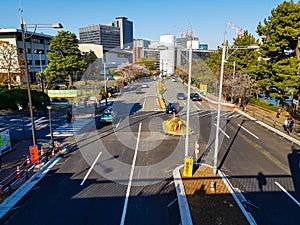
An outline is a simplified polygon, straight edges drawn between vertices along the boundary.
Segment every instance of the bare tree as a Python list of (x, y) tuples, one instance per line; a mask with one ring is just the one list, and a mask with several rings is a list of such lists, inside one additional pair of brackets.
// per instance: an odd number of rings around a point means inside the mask
[(18, 50), (16, 46), (8, 42), (2, 41), (0, 41), (0, 66), (1, 72), (4, 76), (2, 82), (8, 84), (8, 88), (11, 89), (11, 87), (12, 83), (16, 83), (17, 82), (13, 79), (20, 73), (19, 59)]

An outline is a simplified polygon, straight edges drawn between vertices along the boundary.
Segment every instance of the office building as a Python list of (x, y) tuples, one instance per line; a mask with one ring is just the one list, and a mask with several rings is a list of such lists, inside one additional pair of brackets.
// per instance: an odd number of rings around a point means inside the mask
[(102, 45), (104, 50), (107, 51), (114, 48), (127, 49), (133, 49), (133, 22), (129, 21), (126, 17), (117, 17), (115, 22), (113, 22), (107, 25), (100, 25), (102, 24), (95, 25), (79, 28), (79, 35), (80, 43), (87, 44), (95, 44)]
[(79, 28), (79, 33), (80, 43), (89, 44), (95, 44), (102, 45), (105, 51), (106, 50), (107, 50), (120, 47), (120, 28), (116, 27), (113, 23), (109, 25), (101, 25), (101, 24), (85, 27)]
[[(26, 36), (25, 40), (27, 56), (28, 66), (28, 70), (31, 82), (34, 83), (38, 82), (39, 78), (36, 73), (48, 68), (47, 67), (49, 61), (47, 56), (48, 50), (49, 52), (50, 40), (54, 37), (52, 36), (41, 33), (26, 32)], [(18, 29), (14, 29), (0, 28), (0, 41), (4, 41), (8, 42), (13, 45), (18, 49), (18, 53), (23, 54), (22, 32)], [(23, 58), (23, 55), (22, 56), (19, 58)], [(1, 72), (4, 73), (3, 69)]]
[(116, 21), (117, 25), (120, 29), (120, 48), (123, 49), (132, 49), (133, 47), (133, 22), (128, 20), (126, 17), (116, 17)]

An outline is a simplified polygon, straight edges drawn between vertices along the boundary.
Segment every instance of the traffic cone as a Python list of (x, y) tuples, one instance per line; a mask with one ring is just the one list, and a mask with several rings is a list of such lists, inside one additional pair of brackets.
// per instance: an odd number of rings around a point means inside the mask
[(56, 140), (55, 145), (55, 149), (54, 147), (56, 153), (57, 151), (58, 153), (59, 149), (58, 140), (57, 142)]
[(210, 184), (210, 191), (213, 193), (215, 193), (215, 182), (211, 181)]
[(26, 165), (28, 168), (31, 164), (31, 163), (28, 156), (27, 157), (26, 161)]
[(55, 153), (54, 148), (51, 153), (51, 158), (55, 156)]
[(40, 154), (41, 158), (44, 157), (45, 153), (43, 147), (41, 147)]
[(18, 165), (16, 171), (17, 175), (17, 179), (21, 179), (22, 175), (20, 169), (20, 168)]

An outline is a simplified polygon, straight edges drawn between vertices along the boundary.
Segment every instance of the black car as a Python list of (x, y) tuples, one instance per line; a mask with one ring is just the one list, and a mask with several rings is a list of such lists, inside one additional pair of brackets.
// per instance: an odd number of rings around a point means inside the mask
[(202, 101), (202, 100), (199, 94), (197, 93), (192, 93), (190, 96), (191, 100), (194, 101)]
[(179, 104), (175, 102), (176, 103), (169, 103), (166, 108), (166, 112), (167, 114), (178, 113), (179, 109)]
[(180, 91), (177, 95), (177, 99), (180, 100), (185, 100), (186, 98), (185, 94), (181, 92)]

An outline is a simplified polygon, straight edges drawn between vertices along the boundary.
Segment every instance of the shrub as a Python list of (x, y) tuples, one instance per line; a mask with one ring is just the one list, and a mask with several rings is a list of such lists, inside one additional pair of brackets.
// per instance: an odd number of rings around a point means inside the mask
[(274, 111), (276, 111), (280, 108), (281, 108), (283, 107), (279, 106), (272, 105), (267, 102), (258, 100), (259, 99), (250, 98), (249, 101), (249, 103), (254, 104), (261, 107)]
[[(0, 93), (0, 97), (1, 101), (0, 102), (0, 109), (5, 109), (18, 110), (18, 105), (22, 105), (24, 109), (28, 108), (28, 93), (27, 89), (23, 89), (15, 88), (17, 89), (5, 90), (1, 92)], [(46, 94), (36, 90), (31, 90), (31, 94), (32, 104), (34, 108), (39, 108), (42, 106), (42, 102), (49, 102), (49, 96)]]

